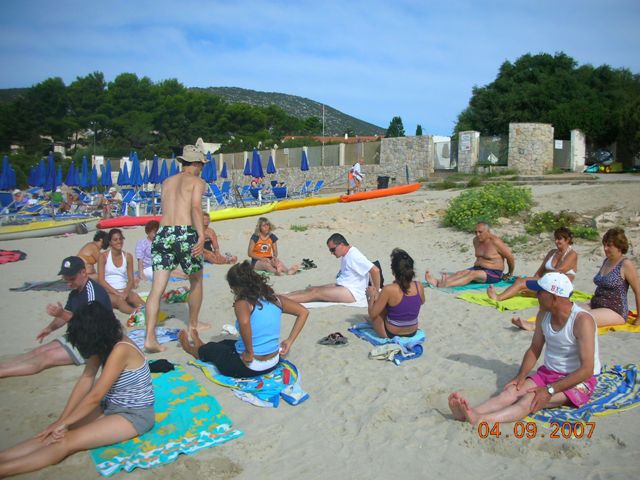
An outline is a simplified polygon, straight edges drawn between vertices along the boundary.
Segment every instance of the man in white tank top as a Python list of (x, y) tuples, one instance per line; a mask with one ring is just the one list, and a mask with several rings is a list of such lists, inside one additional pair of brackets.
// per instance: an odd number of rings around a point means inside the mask
[[(574, 286), (566, 275), (558, 272), (550, 272), (539, 279), (527, 282), (527, 288), (536, 292), (540, 305), (534, 334), (530, 347), (526, 352), (518, 373), (504, 388), (500, 394), (473, 408), (468, 403), (457, 391), (449, 395), (449, 406), (455, 419), (476, 425), (481, 422), (515, 422), (540, 409), (565, 405), (579, 407), (588, 401), (596, 385), (596, 375), (600, 373), (600, 366), (596, 324), (592, 316), (569, 300)], [(546, 343), (544, 363), (536, 372), (531, 372), (539, 357)]]

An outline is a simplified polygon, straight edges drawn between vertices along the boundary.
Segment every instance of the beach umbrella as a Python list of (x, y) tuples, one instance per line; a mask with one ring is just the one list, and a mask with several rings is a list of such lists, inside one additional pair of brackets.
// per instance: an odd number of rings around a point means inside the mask
[(37, 178), (37, 166), (32, 166), (29, 172), (27, 181), (30, 186), (36, 186)]
[(228, 178), (227, 171), (227, 165), (225, 160), (223, 163), (223, 165), (220, 173), (220, 177), (225, 179)]
[(308, 171), (309, 169), (309, 165), (307, 156), (306, 151), (303, 150), (302, 152), (301, 165), (301, 171)]
[(77, 182), (76, 173), (74, 161), (72, 160), (71, 164), (70, 166), (64, 183), (68, 186), (73, 186), (77, 185)]
[(150, 179), (148, 167), (146, 164), (145, 167), (143, 175), (143, 184), (147, 184), (150, 183)]
[(151, 170), (149, 176), (149, 182), (155, 184), (161, 183), (159, 179), (159, 163), (158, 156), (154, 153)]
[(44, 187), (46, 183), (46, 171), (45, 160), (41, 159), (38, 165), (37, 170), (37, 182), (34, 186)]
[(264, 174), (261, 162), (261, 157), (259, 153), (255, 147), (253, 150), (251, 166), (251, 175), (255, 178), (263, 178)]
[(8, 185), (10, 178), (10, 170), (9, 159), (7, 155), (3, 156), (2, 170), (0, 176), (0, 189), (7, 189), (11, 188)]
[(212, 182), (217, 180), (218, 176), (217, 171), (217, 164), (215, 159), (213, 156), (209, 154), (210, 158), (211, 157), (208, 163), (210, 164), (210, 168), (211, 180)]
[(111, 162), (109, 161), (108, 160), (104, 166), (104, 169), (102, 173), (101, 182), (102, 186), (106, 187), (110, 187), (112, 186), (111, 167)]
[(169, 175), (167, 169), (167, 165), (166, 161), (163, 161), (162, 166), (160, 170), (159, 179), (159, 183), (163, 183)]
[(87, 188), (89, 185), (89, 179), (88, 164), (87, 157), (83, 156), (82, 160), (82, 164), (80, 173), (80, 177), (78, 183), (79, 186), (83, 188)]
[(140, 170), (140, 165), (137, 153), (134, 151), (132, 162), (131, 173), (129, 177), (129, 185), (136, 187), (140, 187), (143, 183), (143, 179)]
[(89, 180), (89, 186), (92, 190), (99, 185), (98, 184), (98, 174), (96, 165), (93, 165), (91, 173)]
[(51, 151), (48, 157), (46, 172), (47, 173), (44, 187), (46, 190), (55, 191), (58, 185), (56, 182), (57, 178), (54, 157)]
[(245, 164), (243, 174), (246, 176), (251, 176), (251, 164), (249, 160), (249, 158), (247, 158)]
[(215, 161), (212, 156), (210, 152), (207, 152), (206, 157), (207, 161), (204, 165), (201, 176), (208, 184), (217, 180), (217, 175)]
[(276, 173), (276, 169), (273, 158), (270, 154), (269, 158), (266, 172), (268, 173), (266, 174), (274, 174)]
[(168, 176), (172, 176), (178, 174), (179, 172), (179, 170), (176, 162), (175, 159), (172, 158), (171, 166), (170, 167)]
[(16, 173), (12, 166), (9, 167), (9, 172), (8, 179), (6, 187), (7, 189), (11, 189), (15, 188), (17, 184)]
[(57, 185), (61, 185), (63, 183), (62, 178), (63, 176), (62, 171), (62, 167), (60, 164), (57, 169), (56, 180)]
[(129, 185), (129, 176), (128, 169), (126, 161), (118, 176), (118, 182), (117, 180), (118, 185), (123, 186)]

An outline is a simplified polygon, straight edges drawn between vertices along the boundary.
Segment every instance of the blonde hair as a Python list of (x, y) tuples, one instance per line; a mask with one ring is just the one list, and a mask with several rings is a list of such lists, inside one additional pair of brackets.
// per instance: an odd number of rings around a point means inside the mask
[(261, 230), (261, 226), (265, 224), (268, 224), (270, 229), (270, 234), (276, 228), (274, 224), (273, 224), (265, 217), (260, 217), (257, 222), (255, 231), (255, 235), (259, 235)]

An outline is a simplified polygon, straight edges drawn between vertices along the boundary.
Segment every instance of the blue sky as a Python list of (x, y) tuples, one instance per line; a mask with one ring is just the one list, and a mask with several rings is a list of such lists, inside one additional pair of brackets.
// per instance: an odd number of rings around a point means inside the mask
[(393, 116), (401, 116), (407, 133), (413, 134), (418, 123), (425, 133), (449, 135), (459, 114), (468, 104), (473, 86), (491, 83), (503, 61), (514, 61), (523, 54), (565, 52), (581, 64), (607, 64), (640, 73), (640, 4), (639, 0), (481, 1), (452, 0), (445, 2), (403, 0), (389, 1), (220, 1), (112, 0), (99, 2), (91, 0), (0, 0), (0, 88), (27, 87), (53, 76), (59, 76), (67, 83), (95, 71), (102, 71), (109, 81), (122, 72), (132, 72), (156, 81), (174, 77), (187, 86), (230, 86), (298, 95), (325, 103), (346, 113), (386, 128)]

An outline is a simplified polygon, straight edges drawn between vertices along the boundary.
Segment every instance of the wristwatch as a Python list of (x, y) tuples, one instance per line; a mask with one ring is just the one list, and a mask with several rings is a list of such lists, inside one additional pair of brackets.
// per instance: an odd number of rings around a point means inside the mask
[(555, 393), (555, 390), (553, 386), (550, 384), (546, 386), (547, 393), (548, 392), (552, 397)]

